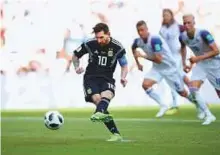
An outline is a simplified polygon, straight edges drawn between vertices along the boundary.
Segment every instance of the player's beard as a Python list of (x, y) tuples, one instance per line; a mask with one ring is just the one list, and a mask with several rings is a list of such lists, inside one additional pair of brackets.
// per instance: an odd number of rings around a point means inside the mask
[(110, 40), (110, 38), (106, 38), (103, 43), (99, 44), (102, 46), (105, 46), (109, 44)]

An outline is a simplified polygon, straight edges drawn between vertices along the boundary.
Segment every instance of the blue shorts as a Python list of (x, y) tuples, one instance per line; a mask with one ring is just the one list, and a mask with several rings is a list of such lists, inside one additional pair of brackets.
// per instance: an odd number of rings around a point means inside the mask
[(87, 102), (93, 102), (92, 99), (92, 95), (97, 94), (99, 94), (104, 91), (109, 90), (114, 94), (115, 94), (115, 80), (113, 79), (108, 79), (103, 77), (87, 76), (85, 74), (83, 84), (84, 88), (85, 100)]

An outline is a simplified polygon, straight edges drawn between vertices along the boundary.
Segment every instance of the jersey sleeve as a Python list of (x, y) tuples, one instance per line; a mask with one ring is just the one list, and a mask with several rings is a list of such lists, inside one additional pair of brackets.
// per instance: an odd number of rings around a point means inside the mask
[(126, 66), (128, 64), (127, 59), (125, 55), (125, 54), (120, 58), (119, 57), (118, 61), (121, 67)]
[(76, 50), (74, 50), (73, 54), (74, 52), (74, 54), (77, 58), (81, 58), (84, 54), (88, 53), (88, 49), (87, 51), (86, 46), (87, 46), (86, 43), (81, 44)]
[(206, 30), (202, 30), (200, 34), (203, 40), (209, 45), (215, 42), (213, 36), (210, 34), (211, 33)]
[(180, 34), (181, 33), (185, 31), (185, 29), (184, 25), (179, 25), (181, 24), (178, 25), (179, 29)]
[(117, 59), (119, 59), (123, 57), (124, 54), (125, 56), (126, 52), (124, 48), (122, 48), (118, 51), (117, 55)]
[(155, 52), (161, 52), (162, 50), (162, 42), (160, 38), (158, 37), (153, 37), (151, 40), (151, 45), (154, 53)]
[(181, 45), (181, 46), (185, 46), (185, 44), (183, 40), (182, 35), (179, 36), (179, 41)]
[(125, 54), (126, 56), (126, 51), (124, 47), (120, 46), (120, 48), (118, 52), (117, 53), (117, 59), (120, 65), (120, 66), (124, 66), (127, 65), (127, 60)]
[(136, 50), (134, 49), (138, 48), (138, 39), (135, 39), (133, 42), (132, 46), (132, 50)]

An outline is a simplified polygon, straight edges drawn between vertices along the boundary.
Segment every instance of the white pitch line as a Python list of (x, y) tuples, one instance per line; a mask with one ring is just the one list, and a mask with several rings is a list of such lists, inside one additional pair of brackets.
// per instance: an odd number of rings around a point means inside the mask
[[(171, 122), (175, 123), (186, 122), (202, 122), (201, 120), (191, 119), (178, 119), (172, 118), (174, 119), (164, 118), (157, 119), (155, 118), (117, 118), (114, 120), (118, 121), (127, 122), (164, 122), (171, 123)], [(13, 121), (42, 121), (45, 119), (42, 117), (2, 117), (1, 120), (2, 122)], [(90, 119), (88, 118), (78, 118), (68, 117), (63, 118), (68, 121), (90, 121)], [(216, 122), (220, 122), (220, 120), (216, 120)]]

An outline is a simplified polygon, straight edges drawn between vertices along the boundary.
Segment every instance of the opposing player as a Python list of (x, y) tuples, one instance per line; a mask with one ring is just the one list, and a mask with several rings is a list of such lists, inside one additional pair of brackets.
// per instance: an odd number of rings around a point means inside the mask
[[(160, 111), (157, 113), (156, 117), (162, 117), (168, 109), (168, 108), (164, 102), (165, 101), (161, 99), (160, 95), (156, 93), (152, 87), (154, 84), (158, 83), (164, 78), (169, 85), (178, 92), (181, 96), (185, 97), (198, 106), (208, 115), (212, 115), (208, 108), (206, 104), (200, 100), (194, 100), (193, 96), (184, 88), (184, 82), (179, 71), (178, 70), (177, 65), (166, 42), (159, 36), (155, 35), (151, 35), (148, 31), (147, 24), (143, 21), (139, 21), (136, 26), (140, 38), (135, 39), (133, 44), (132, 46), (134, 57), (137, 63), (137, 65), (140, 65), (138, 58), (139, 57), (140, 57), (144, 58), (153, 62), (153, 65), (149, 73), (146, 74), (143, 82), (142, 86), (146, 93), (147, 94), (158, 103), (161, 107)], [(138, 47), (142, 48), (145, 53), (144, 55), (136, 50)], [(203, 123), (204, 124), (210, 124), (209, 120), (206, 119)]]
[[(183, 23), (185, 27), (186, 31), (184, 32), (180, 35), (181, 49), (183, 53), (186, 53), (186, 46), (188, 46), (193, 52), (195, 56), (194, 56), (189, 59), (192, 65), (188, 66), (184, 65), (184, 69), (188, 72), (192, 69), (192, 75), (190, 83), (191, 91), (197, 101), (204, 102), (205, 105), (205, 103), (201, 96), (199, 92), (199, 90), (206, 78), (207, 78), (209, 82), (213, 85), (217, 93), (219, 98), (220, 98), (220, 55), (219, 50), (211, 34), (206, 30), (201, 30), (197, 28), (195, 28), (195, 20), (193, 15), (191, 14), (187, 14), (183, 16)], [(210, 113), (205, 113), (206, 115), (206, 120), (207, 120), (205, 124), (208, 124), (216, 120), (215, 116), (214, 116)], [(196, 66), (192, 68), (192, 67), (195, 63), (197, 65)], [(183, 57), (183, 61), (185, 61), (185, 57)]]
[[(189, 81), (183, 69), (182, 59), (180, 47), (181, 46), (179, 40), (180, 32), (181, 34), (184, 30), (184, 29), (183, 25), (178, 24), (176, 20), (174, 19), (174, 15), (172, 11), (169, 9), (163, 9), (163, 18), (162, 25), (160, 29), (160, 34), (169, 46), (171, 53), (175, 60), (180, 72), (182, 77), (183, 77), (185, 83), (187, 84)], [(177, 112), (178, 106), (177, 101), (178, 95), (174, 89), (171, 89), (171, 92), (173, 101), (171, 106), (171, 110), (166, 113), (168, 114), (172, 114), (176, 112)]]
[(113, 120), (113, 117), (109, 113), (107, 109), (111, 100), (114, 96), (115, 92), (115, 81), (113, 77), (114, 72), (118, 61), (121, 67), (121, 84), (125, 87), (127, 83), (126, 77), (128, 72), (127, 61), (126, 56), (126, 52), (124, 48), (117, 40), (113, 39), (110, 35), (109, 29), (107, 25), (103, 23), (98, 23), (93, 29), (95, 34), (95, 38), (88, 41), (82, 44), (79, 48), (74, 51), (73, 59), (73, 63), (75, 68), (75, 72), (79, 74), (83, 72), (83, 68), (79, 66), (79, 60), (83, 55), (88, 53), (89, 55), (88, 65), (85, 72), (83, 86), (84, 84), (85, 99), (87, 102), (91, 102), (95, 104), (96, 108), (95, 113), (91, 117), (91, 121), (96, 122), (100, 121), (104, 123), (108, 129), (113, 135), (111, 137), (108, 141), (118, 141), (123, 140)]

